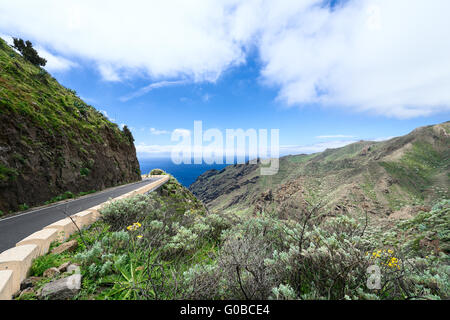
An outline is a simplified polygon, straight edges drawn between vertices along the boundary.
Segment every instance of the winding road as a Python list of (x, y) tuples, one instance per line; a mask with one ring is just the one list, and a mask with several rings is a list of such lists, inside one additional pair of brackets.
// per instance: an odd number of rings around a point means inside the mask
[(18, 242), (35, 232), (40, 230), (46, 226), (67, 217), (64, 213), (65, 209), (69, 215), (71, 215), (98, 205), (109, 200), (109, 198), (115, 198), (151, 183), (157, 181), (162, 178), (149, 178), (136, 183), (119, 186), (71, 200), (44, 207), (38, 208), (16, 215), (2, 219), (0, 219), (0, 253), (15, 246)]

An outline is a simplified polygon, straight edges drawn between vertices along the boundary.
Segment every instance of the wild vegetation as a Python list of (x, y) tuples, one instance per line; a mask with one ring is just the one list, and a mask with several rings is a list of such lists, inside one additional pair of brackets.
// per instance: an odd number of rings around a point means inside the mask
[(32, 274), (39, 277), (34, 292), (23, 295), (20, 299), (36, 299), (39, 288), (52, 279), (41, 277), (45, 270), (67, 261), (79, 263), (83, 277), (82, 289), (74, 299), (448, 299), (450, 291), (449, 243), (450, 217), (450, 200), (439, 201), (431, 210), (419, 212), (413, 219), (396, 222), (392, 226), (372, 225), (368, 214), (355, 218), (348, 214), (330, 216), (319, 199), (309, 196), (301, 206), (289, 206), (283, 212), (270, 210), (255, 214), (243, 213), (211, 213), (186, 189), (172, 177), (170, 181), (157, 192), (111, 203), (101, 211), (101, 220), (73, 237), (80, 244), (75, 252), (40, 257), (33, 263)]
[(83, 101), (74, 90), (68, 89), (57, 82), (47, 71), (40, 67), (43, 63), (30, 43), (15, 39), (15, 46), (22, 54), (14, 50), (0, 38), (0, 210), (6, 213), (17, 211), (20, 204), (39, 205), (68, 191), (74, 194), (102, 189), (124, 183), (140, 180), (140, 172), (132, 135), (128, 128), (121, 129), (93, 107)]

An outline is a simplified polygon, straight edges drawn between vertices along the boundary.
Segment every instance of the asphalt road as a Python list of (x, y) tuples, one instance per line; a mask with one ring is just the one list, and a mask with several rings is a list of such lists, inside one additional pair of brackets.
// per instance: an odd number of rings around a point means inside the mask
[(67, 202), (55, 204), (50, 206), (34, 209), (27, 212), (6, 218), (0, 220), (0, 253), (10, 248), (14, 247), (17, 243), (33, 233), (40, 230), (46, 226), (67, 217), (64, 213), (65, 208), (69, 215), (75, 214), (105, 202), (110, 198), (114, 198), (144, 186), (162, 178), (150, 178), (139, 182), (125, 185), (113, 188), (76, 199)]

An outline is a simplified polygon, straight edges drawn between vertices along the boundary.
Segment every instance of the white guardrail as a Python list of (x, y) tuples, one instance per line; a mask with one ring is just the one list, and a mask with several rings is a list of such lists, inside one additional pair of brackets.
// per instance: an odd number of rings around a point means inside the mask
[(68, 218), (63, 219), (45, 227), (41, 230), (34, 233), (17, 243), (15, 247), (7, 250), (0, 254), (0, 300), (11, 300), (14, 294), (19, 291), (22, 281), (26, 279), (30, 268), (34, 259), (39, 256), (45, 255), (49, 250), (50, 245), (54, 240), (62, 241), (66, 240), (69, 236), (78, 231), (77, 226), (81, 229), (90, 225), (97, 221), (100, 217), (99, 210), (104, 206), (110, 202), (127, 198), (139, 194), (144, 194), (162, 186), (171, 178), (167, 175), (161, 176), (152, 176), (160, 179), (145, 186), (115, 198), (96, 206), (75, 214)]

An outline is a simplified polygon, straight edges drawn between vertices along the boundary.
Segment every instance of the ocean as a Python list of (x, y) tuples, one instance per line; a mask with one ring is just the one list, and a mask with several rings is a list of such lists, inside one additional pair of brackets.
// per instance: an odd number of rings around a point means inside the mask
[(209, 170), (215, 169), (220, 170), (226, 167), (226, 164), (217, 164), (209, 165), (204, 163), (202, 164), (182, 164), (178, 165), (174, 164), (170, 158), (166, 158), (160, 159), (152, 158), (154, 159), (140, 159), (139, 162), (140, 162), (141, 174), (147, 174), (153, 169), (161, 169), (174, 176), (183, 186), (188, 187), (196, 180), (198, 176)]

